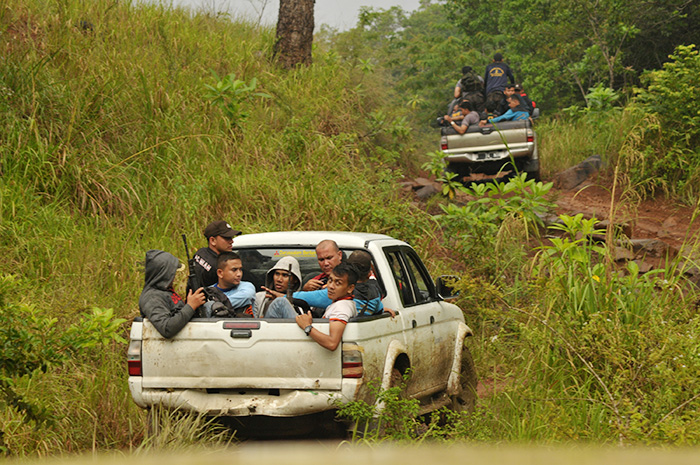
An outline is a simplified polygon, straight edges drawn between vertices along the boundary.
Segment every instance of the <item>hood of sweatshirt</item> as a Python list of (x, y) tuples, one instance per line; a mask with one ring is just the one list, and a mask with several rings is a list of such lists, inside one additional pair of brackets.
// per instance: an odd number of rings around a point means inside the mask
[(297, 278), (298, 285), (291, 291), (295, 292), (301, 289), (301, 275), (299, 263), (294, 257), (286, 256), (277, 261), (277, 263), (266, 273), (266, 282), (265, 286), (270, 289), (274, 289), (274, 284), (273, 279), (275, 270), (280, 270), (289, 271), (290, 264), (292, 275)]
[(146, 252), (145, 267), (145, 285), (144, 289), (153, 288), (164, 291), (169, 289), (175, 277), (176, 273), (180, 266), (179, 260), (170, 253), (159, 250), (150, 250)]

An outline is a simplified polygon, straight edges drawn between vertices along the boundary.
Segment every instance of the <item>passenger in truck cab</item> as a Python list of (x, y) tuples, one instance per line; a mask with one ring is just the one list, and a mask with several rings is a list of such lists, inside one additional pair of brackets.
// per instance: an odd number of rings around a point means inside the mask
[(334, 267), (340, 264), (342, 260), (342, 252), (335, 241), (331, 240), (322, 240), (316, 247), (316, 254), (322, 273), (315, 276), (304, 283), (303, 288), (304, 291), (311, 291), (323, 288), (326, 284), (329, 276)]
[(255, 299), (253, 307), (253, 313), (256, 318), (261, 318), (265, 317), (269, 306), (276, 298), (285, 297), (290, 289), (290, 287), (292, 292), (301, 290), (301, 276), (299, 263), (294, 257), (286, 256), (276, 262), (266, 275), (265, 284), (262, 288), (263, 290), (255, 294)]
[(487, 120), (480, 121), (479, 126), (482, 127), (490, 123), (494, 123), (502, 121), (510, 121), (525, 120), (529, 118), (529, 113), (522, 104), (518, 95), (511, 95), (508, 99), (510, 109), (504, 114), (500, 116), (490, 118)]

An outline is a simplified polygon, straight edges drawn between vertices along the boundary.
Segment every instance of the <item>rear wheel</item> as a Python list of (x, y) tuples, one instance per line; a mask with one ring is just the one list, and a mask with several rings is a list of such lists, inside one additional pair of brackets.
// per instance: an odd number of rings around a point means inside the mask
[(473, 412), (475, 407), (476, 399), (477, 376), (474, 362), (471, 354), (468, 348), (464, 347), (462, 353), (462, 357), (460, 369), (460, 393), (451, 396), (450, 409), (456, 412)]

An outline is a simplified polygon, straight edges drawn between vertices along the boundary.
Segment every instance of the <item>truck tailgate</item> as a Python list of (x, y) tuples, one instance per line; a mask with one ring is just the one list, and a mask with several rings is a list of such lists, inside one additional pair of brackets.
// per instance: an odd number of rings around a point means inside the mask
[[(144, 319), (142, 344), (143, 354), (142, 364), (143, 378), (143, 388), (206, 389), (229, 389), (244, 388), (267, 389), (309, 389), (340, 390), (342, 380), (341, 350), (329, 351), (324, 349), (304, 334), (293, 320), (278, 320), (274, 321), (238, 319), (234, 320), (212, 320), (192, 321), (172, 339), (164, 339), (148, 321)], [(242, 322), (256, 323), (260, 327), (249, 329), (231, 329), (232, 324)], [(321, 331), (328, 332), (328, 323), (314, 321)]]

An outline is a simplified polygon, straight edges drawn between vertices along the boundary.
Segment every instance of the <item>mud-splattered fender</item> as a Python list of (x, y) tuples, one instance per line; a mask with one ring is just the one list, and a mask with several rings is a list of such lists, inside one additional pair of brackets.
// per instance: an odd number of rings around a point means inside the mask
[(473, 334), (472, 330), (465, 324), (460, 322), (455, 340), (455, 348), (453, 354), (453, 358), (451, 370), (448, 379), (447, 387), (446, 391), (448, 395), (457, 395), (460, 391), (460, 376), (462, 352), (464, 341), (468, 336), (472, 336)]
[(393, 340), (388, 344), (385, 362), (382, 377), (381, 390), (385, 390), (390, 387), (392, 370), (396, 360), (401, 354), (407, 354), (407, 350), (405, 344), (397, 340)]

